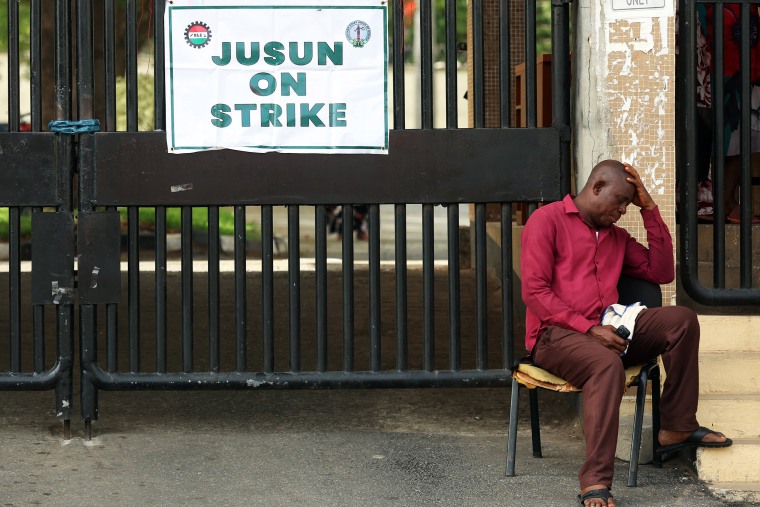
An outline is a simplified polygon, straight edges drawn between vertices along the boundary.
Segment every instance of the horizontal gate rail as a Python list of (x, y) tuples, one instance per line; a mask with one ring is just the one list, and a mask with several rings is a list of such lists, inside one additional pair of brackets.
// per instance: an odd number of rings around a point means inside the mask
[(94, 176), (83, 181), (84, 198), (93, 206), (174, 206), (198, 204), (236, 205), (263, 205), (332, 204), (338, 202), (419, 203), (537, 201), (559, 199), (560, 133), (556, 128), (528, 129), (403, 130), (390, 132), (390, 150), (388, 155), (354, 155), (254, 154), (224, 150), (217, 150), (182, 156), (167, 153), (165, 136), (163, 132), (103, 133), (82, 138), (80, 149), (92, 158)]

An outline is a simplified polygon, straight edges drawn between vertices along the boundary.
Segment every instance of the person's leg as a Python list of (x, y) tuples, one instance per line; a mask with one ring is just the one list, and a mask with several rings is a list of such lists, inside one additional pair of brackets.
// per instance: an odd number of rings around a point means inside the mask
[[(653, 308), (642, 311), (637, 318), (631, 343), (624, 360), (626, 366), (643, 363), (661, 355), (666, 374), (666, 379), (660, 402), (661, 425), (660, 444), (666, 445), (682, 441), (699, 427), (696, 417), (698, 403), (699, 385), (698, 355), (700, 331), (696, 313), (688, 308), (676, 306)], [(705, 436), (704, 441), (724, 441), (725, 437), (719, 434)]]
[(533, 360), (537, 365), (583, 389), (584, 431), (586, 446), (586, 458), (579, 472), (581, 490), (586, 490), (593, 486), (603, 486), (611, 489), (614, 470), (614, 459), (617, 440), (620, 404), (624, 388), (624, 368), (619, 356), (586, 335), (554, 327), (550, 327), (539, 339), (533, 350)]
[(661, 354), (666, 373), (666, 379), (661, 398), (661, 424), (663, 428), (676, 431), (693, 431), (698, 428), (696, 417), (699, 387), (698, 359), (699, 339), (699, 325), (696, 314), (688, 308), (676, 306), (653, 308), (642, 311), (637, 318), (631, 343), (623, 362), (626, 366), (644, 363)]

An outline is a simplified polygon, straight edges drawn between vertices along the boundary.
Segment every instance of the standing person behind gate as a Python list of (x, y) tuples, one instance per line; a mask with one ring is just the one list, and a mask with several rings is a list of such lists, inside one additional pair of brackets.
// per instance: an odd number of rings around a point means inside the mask
[[(608, 306), (618, 302), (617, 284), (622, 273), (660, 284), (674, 280), (674, 261), (672, 239), (656, 205), (633, 167), (614, 160), (607, 160), (595, 165), (587, 182), (579, 194), (540, 208), (530, 217), (523, 231), (521, 257), (522, 295), (527, 307), (526, 322), (526, 346), (535, 364), (583, 389), (584, 431), (587, 455), (579, 473), (581, 504), (587, 507), (615, 506), (611, 490), (619, 420), (619, 409), (624, 389), (624, 368), (643, 363), (661, 354), (667, 376), (661, 399), (661, 427), (658, 453), (665, 453), (689, 446), (725, 447), (733, 443), (723, 435), (701, 428), (697, 422), (699, 325), (695, 313), (690, 309), (674, 306), (642, 310), (636, 318), (627, 352), (623, 355), (627, 342), (614, 333), (615, 327), (599, 325), (602, 314)], [(647, 234), (648, 248), (639, 243), (625, 230), (615, 225), (631, 203), (639, 207)]]

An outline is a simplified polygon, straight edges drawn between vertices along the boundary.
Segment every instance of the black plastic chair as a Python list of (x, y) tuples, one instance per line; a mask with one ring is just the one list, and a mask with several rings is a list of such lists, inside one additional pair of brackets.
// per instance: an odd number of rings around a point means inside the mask
[[(637, 478), (646, 395), (646, 383), (651, 380), (652, 384), (653, 454), (653, 466), (662, 467), (661, 458), (655, 451), (659, 444), (657, 437), (660, 429), (659, 403), (660, 395), (660, 373), (658, 364), (656, 359), (640, 366), (640, 371), (626, 385), (637, 385), (637, 389), (628, 478), (628, 487), (637, 486)], [(546, 382), (531, 383), (527, 372), (520, 372), (521, 362), (514, 364), (508, 436), (507, 463), (506, 476), (515, 476), (515, 469), (518, 417), (519, 391), (521, 386), (528, 388), (529, 394), (533, 452), (535, 458), (542, 458), (537, 392), (539, 387), (546, 388)], [(662, 295), (660, 286), (647, 281), (629, 277), (621, 277), (618, 287), (620, 304), (630, 304), (638, 301), (650, 308), (662, 306)], [(581, 391), (567, 383), (564, 387), (553, 390), (561, 392), (576, 392)], [(524, 368), (530, 375), (531, 369)], [(561, 382), (566, 382), (561, 379), (556, 379)]]

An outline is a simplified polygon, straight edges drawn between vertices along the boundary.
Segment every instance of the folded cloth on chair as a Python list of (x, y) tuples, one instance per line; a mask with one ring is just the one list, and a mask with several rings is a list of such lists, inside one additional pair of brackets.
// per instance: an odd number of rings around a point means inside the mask
[[(601, 325), (611, 325), (615, 327), (625, 326), (630, 332), (628, 339), (629, 345), (634, 335), (635, 322), (639, 313), (648, 307), (638, 302), (629, 305), (615, 304), (608, 306), (603, 315), (601, 321)], [(627, 354), (628, 344), (622, 354), (621, 352), (621, 357)]]

